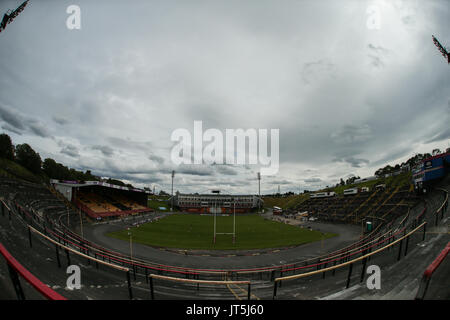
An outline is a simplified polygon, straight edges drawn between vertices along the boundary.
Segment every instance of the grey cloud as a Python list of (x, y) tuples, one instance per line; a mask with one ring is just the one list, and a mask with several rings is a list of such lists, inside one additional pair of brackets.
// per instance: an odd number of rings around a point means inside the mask
[(215, 165), (214, 167), (217, 172), (224, 175), (237, 175), (238, 173), (237, 171), (230, 167), (225, 165)]
[(426, 141), (425, 142), (425, 143), (429, 143), (436, 142), (448, 139), (450, 139), (450, 129), (448, 126), (444, 131), (435, 135), (431, 138)]
[(41, 137), (48, 138), (46, 137), (51, 137), (50, 133), (48, 131), (47, 127), (43, 124), (36, 120), (30, 120), (27, 122), (30, 130), (35, 134)]
[(349, 164), (353, 167), (359, 168), (364, 164), (368, 164), (370, 161), (366, 159), (357, 158), (350, 156), (352, 157), (346, 157), (339, 159), (340, 158), (336, 158), (332, 161), (335, 162), (344, 162)]
[(202, 165), (179, 165), (175, 170), (176, 173), (180, 174), (184, 174), (198, 176), (210, 176), (214, 175), (214, 172), (211, 167)]
[(368, 55), (371, 65), (378, 68), (384, 66), (384, 63), (380, 57), (373, 55)]
[[(87, 169), (144, 183), (145, 179), (157, 179), (166, 191), (172, 169), (177, 170), (176, 180), (185, 191), (195, 191), (198, 185), (226, 185), (228, 189), (243, 192), (254, 189), (257, 169), (243, 170), (234, 167), (190, 169), (171, 166), (169, 158), (159, 151), (170, 148), (170, 134), (176, 128), (191, 128), (194, 120), (204, 120), (204, 128), (280, 128), (280, 171), (274, 180), (282, 181), (345, 176), (349, 170), (360, 176), (370, 175), (382, 162), (409, 152), (419, 152), (424, 143), (440, 143), (449, 137), (448, 126), (442, 116), (442, 101), (448, 102), (449, 85), (447, 65), (431, 42), (430, 29), (445, 44), (448, 21), (447, 1), (418, 1), (416, 11), (383, 16), (382, 31), (364, 31), (366, 5), (349, 0), (344, 5), (326, 1), (288, 1), (281, 6), (272, 0), (255, 3), (238, 1), (210, 2), (201, 5), (185, 3), (138, 1), (131, 6), (121, 6), (118, 1), (108, 1), (108, 14), (101, 14), (105, 6), (92, 1), (80, 0), (80, 7), (98, 18), (84, 20), (83, 30), (67, 41), (67, 28), (54, 28), (61, 20), (61, 7), (44, 1), (28, 12), (15, 28), (7, 29), (0, 48), (0, 127), (18, 133), (15, 143), (27, 142), (40, 151), (55, 152), (55, 161), (87, 164)], [(76, 156), (77, 151), (48, 139), (29, 139), (28, 134), (39, 137), (55, 136), (78, 146), (80, 157), (68, 157), (54, 150), (62, 150)], [(97, 27), (112, 25), (124, 17), (134, 17), (110, 36), (106, 29)], [(94, 153), (89, 146), (104, 146), (114, 149), (114, 156), (107, 157), (108, 149)], [(415, 17), (415, 24), (405, 25), (409, 16)], [(398, 148), (412, 146), (402, 154)], [(34, 21), (40, 21), (39, 28), (33, 28)], [(303, 172), (307, 167), (318, 171)], [(262, 183), (262, 190), (272, 188)]]
[(335, 132), (331, 133), (331, 137), (335, 142), (345, 144), (352, 144), (356, 142), (364, 142), (368, 140), (372, 137), (372, 131), (369, 125), (365, 124), (360, 126), (350, 125), (345, 125)]
[(28, 129), (29, 132), (33, 133), (38, 136), (46, 138), (51, 136), (48, 130), (45, 125), (38, 120), (27, 117), (23, 115), (15, 110), (10, 109), (0, 105), (0, 117), (9, 125), (5, 128), (9, 128), (11, 132), (12, 131), (17, 133), (18, 132), (24, 131)]
[(390, 162), (401, 157), (404, 157), (408, 155), (412, 156), (412, 150), (413, 150), (411, 146), (406, 146), (408, 147), (397, 147), (397, 148), (393, 150), (389, 150), (388, 154), (385, 156), (381, 157), (381, 158), (371, 162), (372, 166), (381, 166), (385, 165)]
[(279, 185), (291, 185), (292, 183), (291, 181), (285, 180), (275, 180), (271, 181), (272, 184)]
[(334, 77), (336, 72), (336, 66), (332, 63), (324, 59), (320, 59), (320, 60), (307, 63), (304, 64), (301, 73), (303, 80), (306, 84), (310, 84), (312, 82), (319, 80), (324, 77), (328, 76), (329, 77)]
[(322, 182), (322, 179), (318, 178), (310, 178), (302, 180), (306, 183), (315, 183)]
[(153, 161), (159, 164), (163, 164), (164, 162), (164, 158), (156, 155), (154, 154), (153, 154), (148, 157), (148, 158)]
[(390, 51), (385, 48), (379, 45), (378, 46), (374, 45), (371, 43), (369, 43), (368, 46), (369, 49), (377, 53), (386, 54)]
[(114, 137), (110, 137), (106, 139), (115, 147), (136, 151), (140, 151), (144, 152), (152, 147), (152, 143), (149, 141), (136, 141), (128, 138), (122, 139), (124, 138)]
[(15, 133), (19, 135), (22, 135), (22, 132), (16, 128), (12, 126), (7, 123), (3, 125), (2, 124), (2, 129)]
[(165, 181), (165, 180), (159, 177), (149, 175), (145, 177), (141, 177), (133, 174), (128, 174), (124, 174), (114, 175), (114, 178), (121, 180), (126, 180), (134, 182), (142, 183), (147, 185), (155, 183), (161, 183)]
[(369, 42), (368, 47), (371, 53), (368, 56), (372, 66), (379, 68), (379, 67), (383, 67), (385, 64), (383, 60), (384, 57), (385, 59), (387, 55), (388, 56), (390, 51), (380, 45), (375, 45)]
[(65, 125), (69, 123), (69, 119), (68, 121), (66, 118), (55, 116), (52, 117), (52, 118), (54, 122), (60, 125)]
[(72, 145), (68, 144), (62, 148), (60, 152), (69, 156), (72, 157), (76, 158), (80, 156), (79, 155), (78, 148)]
[(18, 113), (15, 111), (0, 105), (0, 117), (7, 123), (11, 126), (19, 130), (25, 130), (24, 120), (22, 116)]
[(110, 157), (114, 154), (114, 150), (110, 147), (105, 145), (94, 145), (96, 146), (92, 146), (91, 149), (101, 151), (104, 156)]
[(409, 25), (414, 24), (415, 20), (416, 19), (412, 16), (405, 16), (403, 17), (402, 18), (402, 22), (407, 25)]

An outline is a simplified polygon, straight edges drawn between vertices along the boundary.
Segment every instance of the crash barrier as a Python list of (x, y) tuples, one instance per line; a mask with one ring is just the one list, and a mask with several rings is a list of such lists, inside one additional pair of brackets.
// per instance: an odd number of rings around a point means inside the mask
[(430, 265), (428, 266), (423, 275), (420, 284), (419, 289), (416, 295), (415, 299), (417, 300), (421, 300), (425, 299), (425, 296), (430, 282), (432, 278), (432, 276), (436, 270), (446, 258), (450, 250), (450, 241), (447, 245)]
[(346, 288), (348, 288), (350, 284), (350, 280), (354, 263), (361, 261), (363, 262), (363, 268), (361, 278), (362, 280), (365, 270), (365, 266), (367, 259), (374, 255), (387, 249), (399, 243), (399, 256), (400, 258), (403, 241), (404, 239), (406, 242), (406, 246), (405, 250), (407, 250), (407, 246), (408, 242), (410, 236), (419, 230), (427, 224), (427, 222), (423, 222), (423, 223), (408, 233), (401, 237), (395, 240), (381, 248), (377, 249), (372, 252), (364, 254), (360, 257), (354, 259), (335, 266), (328, 267), (318, 270), (299, 274), (290, 276), (282, 277), (274, 279), (273, 299), (275, 299), (277, 292), (278, 287), (282, 281), (288, 281), (302, 278), (311, 276), (333, 270), (338, 269), (349, 266), (349, 270), (347, 279)]
[(67, 265), (71, 265), (69, 252), (70, 252), (80, 257), (88, 259), (90, 261), (94, 262), (98, 265), (99, 264), (105, 265), (116, 270), (122, 271), (126, 273), (126, 278), (127, 278), (129, 298), (131, 299), (133, 298), (131, 286), (130, 275), (130, 271), (128, 268), (119, 266), (96, 258), (91, 257), (83, 253), (77, 251), (69, 247), (54, 240), (40, 232), (33, 227), (28, 225), (29, 233), (29, 238), (30, 246), (32, 246), (31, 233), (32, 232), (55, 245), (56, 256), (56, 260), (58, 264), (58, 267), (61, 267), (59, 252), (59, 247), (65, 251), (67, 260)]
[(227, 286), (232, 285), (247, 285), (247, 297), (249, 301), (251, 298), (251, 281), (231, 281), (227, 280), (221, 281), (199, 280), (195, 279), (187, 279), (158, 275), (154, 274), (150, 274), (149, 277), (150, 297), (153, 301), (155, 298), (154, 291), (154, 279), (166, 280), (166, 281), (186, 283), (193, 284), (197, 284), (197, 292), (200, 288), (200, 285), (223, 285)]
[(438, 221), (443, 219), (444, 215), (448, 208), (448, 191), (444, 189), (440, 188), (438, 188), (436, 189), (445, 192), (445, 197), (443, 202), (441, 206), (436, 210), (435, 217), (435, 226), (439, 225), (438, 224)]
[(26, 300), (19, 276), (21, 277), (42, 295), (46, 298), (50, 300), (68, 300), (59, 294), (43, 283), (35, 276), (31, 273), (16, 260), (0, 242), (0, 253), (4, 258), (7, 264), (10, 278), (13, 284), (18, 300)]

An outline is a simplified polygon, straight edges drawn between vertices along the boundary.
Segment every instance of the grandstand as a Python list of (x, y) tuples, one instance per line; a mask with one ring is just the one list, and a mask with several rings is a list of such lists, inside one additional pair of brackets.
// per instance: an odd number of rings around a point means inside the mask
[(300, 204), (287, 211), (291, 212), (307, 212), (309, 216), (326, 222), (359, 224), (363, 221), (369, 219), (376, 220), (377, 222), (389, 220), (407, 213), (408, 209), (416, 205), (419, 198), (415, 192), (412, 183), (405, 181), (404, 176), (398, 179), (392, 180), (387, 184), (378, 182), (381, 180), (373, 180), (373, 188), (365, 187), (355, 187), (343, 190), (341, 194), (332, 191), (322, 192), (310, 193), (308, 199)]
[(51, 180), (51, 184), (55, 190), (74, 204), (84, 213), (91, 218), (98, 220), (102, 220), (103, 218), (120, 217), (132, 214), (143, 213), (153, 211), (147, 205), (148, 196), (151, 192), (143, 190), (113, 185), (107, 183), (95, 181), (88, 181), (84, 182)]
[(216, 194), (178, 194), (174, 196), (174, 204), (182, 210), (187, 212), (210, 213), (234, 213), (232, 212), (240, 213), (249, 212), (259, 207), (263, 201), (258, 196), (252, 195), (238, 195)]

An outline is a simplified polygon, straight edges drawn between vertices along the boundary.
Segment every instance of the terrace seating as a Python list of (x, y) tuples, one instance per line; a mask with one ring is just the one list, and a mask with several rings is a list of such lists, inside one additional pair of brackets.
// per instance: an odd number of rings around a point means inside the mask
[(324, 221), (335, 222), (354, 223), (358, 224), (367, 217), (375, 217), (384, 219), (390, 216), (397, 216), (406, 212), (409, 206), (417, 201), (417, 197), (410, 190), (409, 185), (404, 187), (395, 186), (384, 190), (377, 190), (370, 192), (361, 192), (354, 195), (339, 196), (327, 198), (313, 198), (307, 200), (294, 209), (300, 212), (308, 211), (310, 215)]
[(78, 191), (76, 201), (81, 208), (90, 216), (94, 218), (103, 217), (121, 216), (131, 214), (135, 214), (140, 212), (149, 211), (147, 207), (140, 205), (136, 202), (119, 193), (100, 193), (85, 191)]
[(122, 210), (110, 203), (106, 199), (99, 195), (94, 193), (87, 193), (83, 192), (78, 194), (78, 198), (80, 202), (94, 212), (112, 212), (120, 211)]

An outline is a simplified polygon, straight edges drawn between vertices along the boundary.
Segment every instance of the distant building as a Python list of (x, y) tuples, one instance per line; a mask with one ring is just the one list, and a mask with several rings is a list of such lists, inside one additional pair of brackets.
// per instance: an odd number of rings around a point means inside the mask
[(236, 213), (248, 212), (261, 206), (262, 207), (263, 200), (255, 195), (237, 195), (215, 194), (178, 194), (174, 196), (174, 205), (178, 207), (181, 211), (204, 213), (234, 213), (234, 209)]
[(376, 176), (371, 176), (369, 177), (358, 179), (355, 180), (354, 183), (357, 184), (368, 181), (370, 181), (378, 179)]

